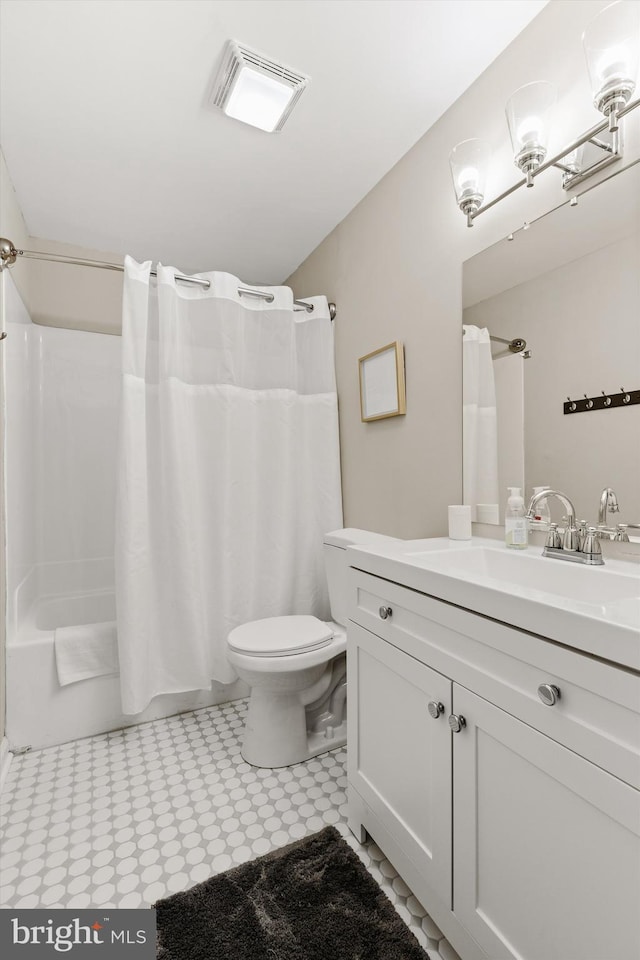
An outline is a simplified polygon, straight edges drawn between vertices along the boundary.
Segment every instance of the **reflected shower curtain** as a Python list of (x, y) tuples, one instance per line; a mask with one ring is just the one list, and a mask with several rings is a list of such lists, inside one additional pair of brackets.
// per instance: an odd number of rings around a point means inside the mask
[(499, 499), (498, 480), (497, 413), (494, 373), (489, 330), (471, 325), (463, 325), (463, 503), (471, 506), (472, 520), (477, 520), (477, 504), (494, 505), (497, 513)]
[(337, 409), (332, 328), (325, 298), (312, 298), (313, 312), (294, 311), (291, 289), (272, 287), (273, 302), (238, 295), (239, 279), (225, 273), (208, 273), (209, 290), (175, 282), (175, 269), (158, 265), (157, 284), (150, 279), (151, 262), (140, 264), (126, 258), (123, 310), (122, 425), (118, 471), (116, 553), (117, 622), (123, 711), (139, 714), (156, 695), (209, 688), (212, 679), (226, 684), (237, 678), (226, 657), (226, 637), (233, 627), (256, 618), (307, 612), (328, 619), (329, 612), (323, 564), (323, 534), (342, 525)]

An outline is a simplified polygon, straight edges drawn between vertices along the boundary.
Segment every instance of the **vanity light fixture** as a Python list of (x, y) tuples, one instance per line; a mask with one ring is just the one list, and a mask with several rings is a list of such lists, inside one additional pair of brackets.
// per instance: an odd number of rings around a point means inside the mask
[(605, 8), (587, 25), (582, 39), (594, 96), (594, 106), (608, 118), (610, 132), (618, 131), (618, 119), (620, 111), (625, 108), (635, 90), (639, 64), (640, 4), (631, 0), (618, 0)]
[(506, 113), (514, 154), (514, 162), (525, 175), (527, 187), (533, 187), (533, 174), (541, 165), (546, 157), (550, 118), (557, 99), (557, 90), (554, 84), (544, 81), (536, 81), (519, 88), (510, 98), (506, 107)]
[(268, 132), (279, 132), (308, 84), (310, 78), (233, 40), (229, 40), (225, 47), (220, 67), (216, 76), (209, 100), (228, 116)]
[(488, 147), (473, 154), (469, 144), (481, 144), (478, 140), (465, 141), (454, 148), (449, 157), (458, 205), (467, 218), (467, 226), (471, 227), (475, 218), (524, 185), (532, 187), (536, 176), (553, 166), (562, 171), (562, 188), (569, 189), (623, 157), (620, 119), (640, 106), (640, 99), (631, 100), (636, 88), (640, 55), (640, 0), (615, 0), (588, 24), (583, 35), (583, 43), (593, 90), (594, 104), (605, 118), (578, 137), (554, 156), (547, 159), (549, 124), (556, 98), (555, 86), (545, 81), (532, 82), (518, 89), (507, 102), (506, 113), (514, 154), (514, 161), (525, 177), (491, 201), (484, 203), (484, 180), (489, 157)]
[(461, 210), (467, 217), (469, 225), (473, 214), (481, 207), (484, 197), (486, 172), (490, 157), (490, 148), (485, 142), (478, 139), (469, 139), (459, 144), (452, 150), (449, 160), (458, 204)]

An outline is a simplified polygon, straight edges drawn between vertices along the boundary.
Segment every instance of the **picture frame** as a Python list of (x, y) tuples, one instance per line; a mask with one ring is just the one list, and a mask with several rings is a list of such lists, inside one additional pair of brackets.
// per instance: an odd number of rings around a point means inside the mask
[(401, 342), (395, 341), (359, 358), (359, 375), (361, 419), (364, 423), (406, 414), (406, 407), (404, 349)]

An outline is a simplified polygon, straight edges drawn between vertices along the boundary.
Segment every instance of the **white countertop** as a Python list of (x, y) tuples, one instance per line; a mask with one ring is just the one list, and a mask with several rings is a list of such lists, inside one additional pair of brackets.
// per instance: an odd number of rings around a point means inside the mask
[(415, 540), (391, 540), (367, 547), (355, 546), (348, 548), (347, 561), (353, 567), (579, 650), (640, 671), (640, 567), (633, 562), (606, 558), (604, 566), (589, 566), (541, 556), (541, 547), (531, 546), (524, 551), (508, 548), (498, 540), (475, 537), (468, 541), (453, 541), (446, 538)]

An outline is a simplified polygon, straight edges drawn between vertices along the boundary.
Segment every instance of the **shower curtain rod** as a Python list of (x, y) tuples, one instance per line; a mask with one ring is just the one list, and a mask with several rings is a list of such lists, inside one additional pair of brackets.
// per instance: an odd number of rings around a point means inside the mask
[(490, 340), (508, 345), (511, 352), (516, 353), (520, 353), (526, 349), (526, 340), (520, 338), (516, 338), (509, 340), (496, 336), (490, 335)]
[[(74, 258), (60, 255), (17, 249), (11, 241), (5, 238), (0, 238), (0, 271), (13, 265), (18, 257), (92, 267), (120, 272), (124, 272), (124, 265), (109, 262), (79, 258)], [(199, 286), (205, 289), (210, 287), (210, 281), (203, 278), (193, 277), (181, 274), (175, 274), (175, 280)], [(263, 299), (271, 303), (274, 299), (274, 295), (269, 293), (242, 287), (238, 287), (238, 294)], [(314, 311), (314, 305), (298, 300), (294, 300), (294, 304), (309, 313)], [(336, 315), (336, 307), (335, 303), (329, 303), (330, 320), (334, 320)], [(157, 271), (151, 270), (151, 275), (157, 278)]]

